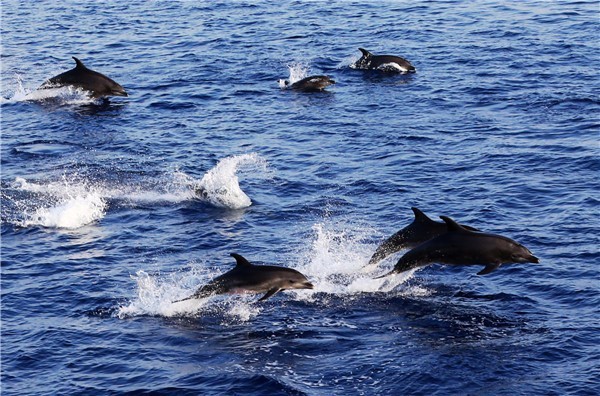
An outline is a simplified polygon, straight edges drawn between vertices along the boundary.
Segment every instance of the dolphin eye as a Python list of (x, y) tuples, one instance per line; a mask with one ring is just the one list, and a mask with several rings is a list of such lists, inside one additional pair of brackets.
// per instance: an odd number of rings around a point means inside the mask
[(293, 280), (289, 280), (290, 281), (288, 282), (292, 284), (296, 282)]

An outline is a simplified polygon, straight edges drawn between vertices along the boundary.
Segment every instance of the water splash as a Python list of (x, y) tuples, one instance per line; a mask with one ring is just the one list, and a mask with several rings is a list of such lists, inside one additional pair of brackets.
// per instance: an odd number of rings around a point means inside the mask
[(76, 196), (69, 198), (66, 202), (48, 208), (44, 207), (38, 208), (22, 222), (22, 227), (35, 226), (41, 226), (49, 228), (54, 228), (75, 229), (90, 224), (103, 218), (107, 207), (106, 203), (100, 196), (93, 194), (83, 196)]
[(199, 182), (195, 184), (195, 190), (199, 193), (199, 197), (214, 206), (233, 209), (241, 209), (249, 206), (253, 203), (240, 187), (237, 174), (242, 168), (244, 171), (259, 170), (266, 173), (267, 162), (255, 153), (246, 154), (227, 157), (219, 161), (217, 165), (208, 171)]
[(65, 179), (59, 182), (42, 185), (27, 182), (24, 178), (17, 178), (12, 186), (16, 189), (35, 193), (39, 197), (30, 197), (20, 200), (12, 199), (13, 204), (20, 208), (21, 212), (19, 217), (12, 222), (21, 227), (40, 226), (50, 228), (76, 229), (95, 222), (103, 218), (107, 209), (107, 202), (90, 185), (73, 183)]
[[(314, 301), (319, 292), (341, 296), (350, 296), (360, 293), (389, 292), (397, 288), (411, 278), (414, 270), (380, 279), (372, 278), (382, 272), (381, 268), (376, 269), (376, 274), (362, 270), (376, 247), (364, 241), (374, 232), (370, 227), (344, 228), (340, 230), (330, 228), (321, 222), (313, 226), (314, 237), (306, 248), (304, 255), (300, 254), (300, 264), (293, 266), (308, 277), (315, 287), (313, 290), (289, 290), (285, 292), (286, 298), (301, 301)], [(192, 264), (190, 271), (173, 273), (165, 276), (158, 275), (152, 276), (144, 271), (139, 271), (132, 278), (137, 284), (137, 294), (127, 305), (118, 307), (116, 315), (120, 318), (133, 316), (150, 315), (170, 317), (175, 316), (198, 316), (215, 312), (229, 319), (248, 321), (260, 314), (261, 310), (260, 305), (255, 303), (258, 297), (254, 294), (231, 296), (227, 295), (173, 302), (189, 296), (201, 285), (220, 275), (202, 265)], [(430, 291), (420, 286), (409, 286), (397, 292), (402, 295), (420, 296), (429, 295)]]
[(0, 99), (0, 104), (6, 104), (31, 101), (34, 102), (50, 102), (56, 105), (85, 105), (97, 103), (102, 99), (90, 97), (89, 92), (82, 89), (71, 86), (54, 87), (42, 89), (32, 88), (28, 88), (24, 83), (23, 78), (20, 74), (16, 74), (14, 78), (12, 89), (9, 89), (8, 97), (2, 96)]
[(127, 305), (119, 306), (116, 312), (116, 316), (121, 319), (138, 316), (162, 316), (166, 317), (183, 316), (189, 316), (196, 317), (205, 314), (219, 314), (230, 320), (249, 321), (260, 313), (261, 308), (254, 304), (255, 296), (249, 295), (241, 295), (233, 297), (214, 296), (202, 299), (194, 299), (177, 302), (173, 302), (189, 295), (196, 287), (207, 282), (212, 276), (205, 270), (200, 270), (201, 266), (193, 265), (191, 271), (173, 273), (163, 277), (159, 274), (153, 276), (142, 270), (131, 276), (137, 285), (136, 297), (130, 301)]
[[(317, 223), (312, 227), (313, 239), (312, 243), (308, 250), (299, 254), (303, 257), (298, 269), (302, 272), (312, 281), (315, 286), (314, 292), (320, 292), (341, 295), (371, 292), (387, 292), (392, 291), (412, 277), (414, 270), (380, 279), (372, 279), (376, 276), (389, 271), (389, 269), (374, 268), (370, 269), (365, 267), (376, 246), (367, 241), (374, 231), (371, 227), (358, 225), (348, 225), (340, 227), (331, 224)], [(297, 293), (299, 297), (312, 298), (306, 293)]]
[(286, 88), (290, 85), (308, 76), (310, 71), (310, 67), (306, 64), (297, 62), (299, 63), (294, 63), (287, 65), (289, 72), (289, 76), (287, 80), (288, 84), (286, 84), (286, 80), (282, 79), (278, 81), (280, 88)]
[[(198, 181), (187, 174), (177, 169), (160, 174), (157, 178), (143, 178), (136, 180), (120, 180), (116, 182), (105, 180), (91, 180), (91, 176), (76, 172), (72, 174), (62, 176), (60, 180), (33, 182), (18, 176), (13, 183), (2, 191), (2, 219), (19, 227), (41, 226), (52, 228), (78, 228), (102, 219), (106, 213), (109, 201), (120, 201), (120, 206), (137, 205), (141, 202), (148, 203), (175, 203), (198, 199), (216, 207), (231, 209), (238, 209), (250, 206), (252, 202), (246, 193), (240, 187), (238, 175), (241, 171), (268, 174), (267, 162), (256, 153), (227, 157), (221, 160)], [(97, 171), (93, 177), (99, 176)]]

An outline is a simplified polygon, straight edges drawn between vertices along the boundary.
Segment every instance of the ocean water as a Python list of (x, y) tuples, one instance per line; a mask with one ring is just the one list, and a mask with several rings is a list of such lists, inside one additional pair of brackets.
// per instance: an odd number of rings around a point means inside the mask
[[(326, 2), (58, 1), (32, 2), (2, 1), (1, 148), (1, 390), (3, 395), (52, 394), (329, 395), (595, 395), (600, 393), (599, 191), (600, 149), (598, 1), (439, 1)], [(371, 268), (364, 266), (380, 242), (412, 221), (411, 205), (435, 218), (440, 215), (520, 241), (542, 260), (539, 264), (506, 265), (486, 276), (476, 276), (481, 267), (432, 266), (383, 279), (372, 279), (391, 268), (402, 252)], [(260, 304), (254, 295), (228, 295), (171, 304), (234, 266), (230, 252), (240, 253), (255, 263), (287, 266), (305, 273), (316, 289), (281, 293)], [(43, 81), (74, 66), (71, 55), (123, 85), (130, 96), (101, 101), (69, 88), (35, 91)], [(349, 66), (360, 57), (358, 47), (407, 58), (418, 68), (416, 74), (402, 75), (356, 70)], [(279, 79), (298, 79), (311, 74), (327, 74), (338, 82), (322, 93), (302, 93), (280, 88)]]

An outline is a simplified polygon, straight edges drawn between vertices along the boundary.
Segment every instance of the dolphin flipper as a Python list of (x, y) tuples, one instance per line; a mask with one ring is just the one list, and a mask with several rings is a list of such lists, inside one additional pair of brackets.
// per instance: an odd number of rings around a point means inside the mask
[(501, 264), (497, 263), (489, 263), (491, 264), (487, 264), (484, 269), (477, 273), (477, 275), (485, 275), (490, 273), (499, 268)]
[(263, 301), (267, 299), (275, 294), (282, 289), (276, 288), (272, 288), (262, 297), (257, 301)]

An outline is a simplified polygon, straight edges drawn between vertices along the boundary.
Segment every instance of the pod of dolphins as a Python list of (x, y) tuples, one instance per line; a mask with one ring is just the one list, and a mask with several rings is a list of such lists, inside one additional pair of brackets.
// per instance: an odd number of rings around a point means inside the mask
[[(413, 207), (414, 217), (413, 222), (388, 238), (378, 246), (367, 265), (375, 265), (389, 256), (404, 249), (410, 249), (396, 263), (393, 270), (376, 278), (381, 278), (437, 263), (451, 265), (484, 265), (483, 269), (476, 274), (485, 275), (499, 268), (502, 264), (517, 263), (540, 263), (538, 259), (525, 247), (512, 239), (499, 235), (483, 232), (475, 228), (461, 224), (446, 216), (440, 216), (443, 222), (434, 221), (417, 208)], [(263, 301), (281, 291), (295, 289), (314, 289), (312, 285), (305, 276), (296, 270), (284, 267), (252, 264), (239, 254), (231, 253), (237, 264), (233, 269), (203, 285), (191, 296), (173, 302), (204, 298), (217, 294), (242, 293), (265, 293), (258, 301)], [(109, 77), (88, 68), (78, 59), (73, 57), (76, 64), (75, 68), (51, 78), (43, 83), (39, 89), (69, 86), (89, 92), (91, 97), (96, 98), (111, 96), (129, 96), (124, 88)], [(413, 73), (417, 70), (409, 61), (399, 56), (387, 55), (375, 55), (360, 47), (361, 58), (350, 66), (355, 69), (370, 70), (395, 73)], [(295, 82), (283, 81), (283, 87), (305, 92), (318, 92), (335, 83), (330, 77), (323, 75), (313, 75)]]

